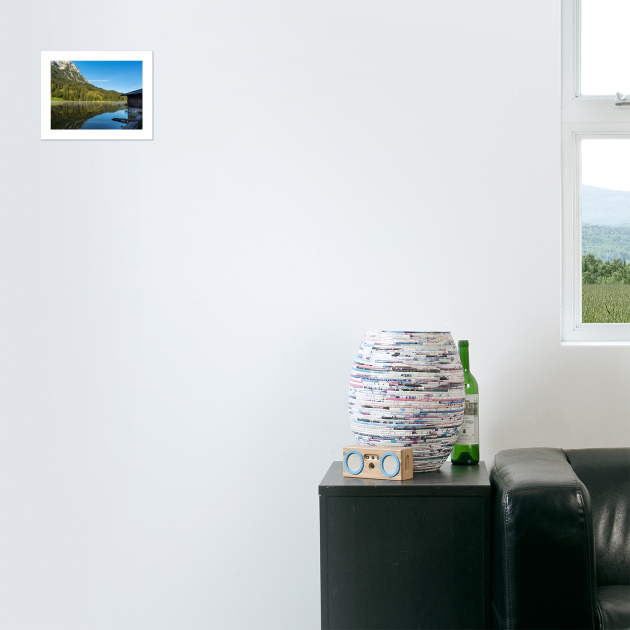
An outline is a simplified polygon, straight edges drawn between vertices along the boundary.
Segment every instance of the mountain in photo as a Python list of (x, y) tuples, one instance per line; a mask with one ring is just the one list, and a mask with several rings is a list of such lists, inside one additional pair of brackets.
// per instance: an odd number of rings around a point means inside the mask
[(71, 61), (53, 60), (51, 63), (51, 96), (52, 100), (75, 101), (105, 101), (109, 102), (120, 101), (126, 101), (127, 97), (116, 91), (112, 90), (107, 90), (90, 84), (81, 73), (75, 64)]
[(51, 63), (51, 77), (55, 79), (58, 83), (71, 82), (84, 83), (89, 85), (89, 83), (81, 74), (79, 70), (72, 61), (53, 61)]

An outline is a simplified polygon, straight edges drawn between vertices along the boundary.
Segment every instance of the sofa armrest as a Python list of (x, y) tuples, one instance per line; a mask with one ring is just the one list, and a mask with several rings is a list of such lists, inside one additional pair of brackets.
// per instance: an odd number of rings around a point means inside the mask
[(495, 627), (514, 629), (597, 629), (595, 565), (589, 495), (586, 488), (577, 477), (561, 449), (543, 448), (503, 450), (496, 455), (491, 475), (493, 499), (493, 531), (492, 605)]

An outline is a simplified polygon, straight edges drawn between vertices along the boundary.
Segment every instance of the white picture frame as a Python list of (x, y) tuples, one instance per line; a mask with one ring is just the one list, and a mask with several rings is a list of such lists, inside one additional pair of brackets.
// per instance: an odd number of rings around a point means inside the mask
[[(153, 51), (41, 51), (41, 140), (153, 140)], [(65, 60), (105, 61), (142, 61), (142, 72), (142, 129), (125, 130), (121, 129), (75, 129), (69, 130), (51, 129), (51, 61), (60, 59)]]

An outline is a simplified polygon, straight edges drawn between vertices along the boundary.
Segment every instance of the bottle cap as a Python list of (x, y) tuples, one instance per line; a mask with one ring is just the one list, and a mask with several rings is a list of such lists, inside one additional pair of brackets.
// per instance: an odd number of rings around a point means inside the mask
[(460, 348), (461, 347), (468, 347), (469, 345), (469, 344), (468, 340), (459, 340), (458, 344)]

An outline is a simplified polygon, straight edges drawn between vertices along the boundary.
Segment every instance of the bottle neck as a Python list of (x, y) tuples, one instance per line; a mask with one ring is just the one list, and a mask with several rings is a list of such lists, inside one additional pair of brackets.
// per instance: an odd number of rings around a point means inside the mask
[(470, 371), (469, 362), (469, 346), (460, 346), (459, 351), (460, 357), (463, 368), (466, 372)]

